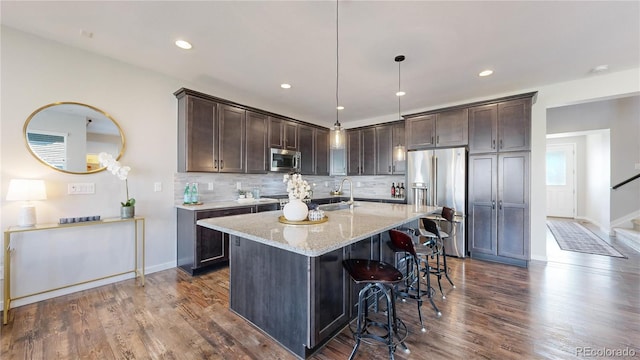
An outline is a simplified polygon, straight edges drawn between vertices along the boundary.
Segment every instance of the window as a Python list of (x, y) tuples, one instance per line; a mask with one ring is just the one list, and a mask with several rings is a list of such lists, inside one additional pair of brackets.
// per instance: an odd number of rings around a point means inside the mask
[(562, 186), (566, 185), (566, 168), (567, 164), (566, 153), (563, 151), (547, 151), (546, 156), (546, 184), (550, 186)]
[(27, 139), (33, 152), (36, 153), (41, 160), (57, 168), (64, 170), (66, 169), (66, 136), (61, 134), (28, 132), (27, 135)]

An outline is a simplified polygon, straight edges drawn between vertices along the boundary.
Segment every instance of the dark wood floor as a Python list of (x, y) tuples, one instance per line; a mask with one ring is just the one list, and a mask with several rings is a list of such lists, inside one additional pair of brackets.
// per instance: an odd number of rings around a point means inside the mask
[[(560, 250), (549, 233), (548, 245), (551, 249), (548, 262), (532, 262), (529, 270), (468, 259), (452, 259), (449, 263), (457, 289), (445, 285), (446, 300), (436, 299), (444, 316), (437, 319), (428, 304), (424, 304), (428, 333), (419, 332), (415, 303), (398, 303), (399, 313), (411, 331), (407, 340), (411, 353), (396, 352), (398, 359), (559, 359), (584, 358), (579, 351), (629, 351), (640, 358), (640, 256), (622, 244), (614, 244), (628, 259), (571, 253)], [(176, 268), (149, 275), (143, 289), (130, 280), (16, 308), (10, 312), (10, 323), (0, 329), (0, 359), (295, 359), (292, 355), (251, 325), (228, 310), (228, 269), (224, 268), (198, 277), (191, 277)], [(346, 359), (354, 343), (349, 330), (344, 330), (315, 355), (313, 359)], [(356, 359), (387, 359), (384, 347), (362, 344)]]

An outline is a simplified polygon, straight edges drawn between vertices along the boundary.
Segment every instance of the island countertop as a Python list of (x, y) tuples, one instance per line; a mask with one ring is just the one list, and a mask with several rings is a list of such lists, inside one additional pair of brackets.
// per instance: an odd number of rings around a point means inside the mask
[(310, 225), (292, 225), (280, 223), (277, 218), (282, 215), (282, 211), (274, 211), (250, 214), (204, 219), (197, 221), (197, 225), (209, 228), (307, 256), (314, 257), (319, 256), (379, 233), (402, 225), (437, 211), (439, 208), (431, 206), (422, 206), (368, 202), (356, 202), (356, 206), (352, 209), (346, 209), (331, 211), (324, 211), (329, 220), (323, 223)]

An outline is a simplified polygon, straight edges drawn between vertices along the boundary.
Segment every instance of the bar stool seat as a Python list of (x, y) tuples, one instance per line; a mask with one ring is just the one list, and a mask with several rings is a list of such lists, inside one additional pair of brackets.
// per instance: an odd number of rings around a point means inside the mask
[[(353, 359), (362, 340), (370, 339), (384, 343), (388, 348), (390, 359), (394, 359), (394, 353), (397, 345), (401, 345), (406, 353), (410, 352), (404, 341), (408, 334), (406, 325), (396, 315), (394, 286), (403, 280), (403, 275), (393, 266), (381, 261), (362, 259), (349, 259), (343, 261), (343, 266), (355, 283), (366, 285), (359, 291), (358, 302), (357, 326), (355, 330), (350, 327), (356, 341), (349, 359)], [(374, 298), (376, 308), (380, 294), (385, 298), (386, 310), (386, 321), (376, 321), (369, 315), (369, 300)]]

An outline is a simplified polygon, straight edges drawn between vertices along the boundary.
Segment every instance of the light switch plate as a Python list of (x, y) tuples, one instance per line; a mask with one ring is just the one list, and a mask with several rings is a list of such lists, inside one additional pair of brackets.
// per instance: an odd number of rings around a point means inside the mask
[(162, 183), (160, 182), (155, 182), (154, 185), (154, 192), (161, 192), (162, 190)]

